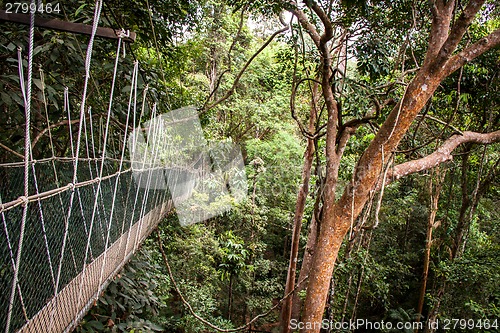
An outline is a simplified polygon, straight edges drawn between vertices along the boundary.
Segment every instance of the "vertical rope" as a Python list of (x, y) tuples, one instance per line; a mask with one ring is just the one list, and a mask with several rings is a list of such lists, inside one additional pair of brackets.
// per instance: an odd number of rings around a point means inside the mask
[[(94, 202), (92, 213), (92, 219), (91, 217), (89, 236), (86, 247), (82, 272), (82, 279), (80, 285), (80, 291), (78, 299), (79, 299), (78, 303), (80, 304), (81, 299), (83, 291), (81, 287), (83, 284), (83, 278), (85, 274), (86, 268), (86, 263), (88, 256), (92, 232), (98, 205), (99, 203), (99, 198), (102, 186), (102, 181), (101, 181), (104, 169), (105, 159), (107, 146), (107, 142), (109, 133), (109, 126), (111, 117), (112, 103), (114, 92), (115, 85), (116, 81), (116, 75), (121, 45), (122, 40), (119, 38), (117, 53), (115, 63), (112, 83), (109, 101), (108, 106), (107, 116), (104, 134), (102, 154), (101, 157), (101, 163), (98, 177), (100, 180), (97, 185), (96, 196)], [(108, 230), (110, 227), (112, 222), (110, 219), (108, 222)], [(112, 207), (114, 206), (114, 202), (112, 202)], [(104, 250), (106, 251), (106, 247)]]
[[(42, 68), (39, 69), (42, 90), (42, 96), (47, 124), (48, 133), (51, 152), (51, 163), (55, 181), (56, 186), (59, 188), (60, 184), (57, 171), (55, 164), (56, 154), (55, 154), (53, 138), (51, 133), (50, 122), (47, 104), (48, 106), (47, 99), (45, 93), (45, 77), (44, 72)], [(48, 246), (48, 242), (44, 223), (42, 222), (43, 231), (47, 249), (47, 253), (49, 261), (53, 283), (54, 291), (56, 294), (55, 288), (56, 284), (55, 281), (54, 270), (49, 248)], [(69, 109), (68, 87), (65, 87), (64, 94), (64, 100), (65, 106), (64, 111), (67, 105), (68, 109)], [(61, 209), (61, 213), (65, 215), (65, 211), (64, 204), (62, 198), (61, 193), (58, 193), (58, 197)], [(70, 140), (72, 147), (73, 147), (72, 139)], [(70, 118), (68, 118), (69, 124), (70, 122)], [(37, 189), (36, 189), (38, 194), (38, 187)], [(35, 174), (34, 169), (33, 172)]]
[[(127, 248), (130, 241), (131, 230), (135, 216), (136, 209), (140, 191), (140, 186), (137, 186), (132, 213), (130, 225), (127, 238), (126, 247)], [(138, 128), (140, 128), (140, 122), (145, 112), (146, 98), (148, 90), (148, 86), (146, 86), (143, 92), (143, 96), (141, 108), (141, 113), (138, 120)], [(137, 148), (138, 138), (141, 134), (139, 129), (138, 131), (134, 131), (134, 137), (132, 150), (135, 152)], [(139, 179), (137, 183), (141, 185), (142, 179), (142, 171), (139, 175)], [(144, 168), (145, 160), (146, 156), (144, 153), (142, 168)], [(134, 111), (134, 124), (137, 122), (135, 117), (136, 113)], [(149, 127), (148, 132), (149, 134), (150, 129)], [(134, 248), (135, 246), (135, 239), (134, 241)]]
[[(76, 148), (73, 156), (74, 160), (74, 168), (72, 184), (75, 184), (77, 180), (77, 175), (79, 154), (81, 137), (83, 120), (85, 112), (85, 104), (87, 96), (88, 83), (90, 78), (90, 70), (93, 45), (97, 29), (102, 7), (102, 0), (96, 0), (93, 22), (92, 31), (87, 50), (85, 62), (85, 75), (81, 106), (80, 111), (80, 118), (77, 142)], [(70, 196), (68, 211), (65, 222), (65, 226), (62, 246), (61, 249), (61, 254), (56, 281), (55, 293), (57, 294), (59, 286), (66, 245), (69, 228), (69, 221), (71, 217), (72, 208), (75, 192), (75, 188), (72, 188)], [(52, 314), (50, 328), (52, 330), (54, 324), (53, 319), (54, 315)], [(88, 246), (87, 248), (84, 263), (84, 268), (88, 251)], [(90, 230), (89, 241), (90, 241), (91, 232)], [(56, 309), (55, 306), (53, 312)]]
[(47, 100), (45, 92), (45, 77), (44, 72), (42, 68), (39, 68), (40, 80), (42, 88), (42, 96), (45, 114), (46, 119), (47, 123), (48, 133), (50, 146), (52, 157), (53, 158), (55, 158), (55, 153), (54, 148), (53, 139), (50, 128), (50, 121), (48, 113)]
[[(74, 160), (74, 174), (77, 169), (75, 165), (76, 160), (80, 157), (75, 155), (73, 140), (73, 134), (72, 127), (71, 114), (69, 104), (69, 89), (65, 86), (64, 93), (64, 109), (67, 113), (68, 118), (69, 138), (72, 156)], [(73, 249), (74, 248), (70, 247), (70, 251), (73, 264), (75, 271), (78, 271), (77, 267)], [(70, 209), (71, 211), (74, 199), (72, 197), (70, 200)], [(68, 212), (67, 223), (69, 227), (69, 219), (72, 212)], [(72, 243), (69, 233), (64, 237), (67, 237), (69, 243)], [(72, 184), (76, 184), (76, 178), (73, 178)], [(84, 116), (81, 121), (86, 118)], [(82, 124), (80, 123), (80, 129)], [(75, 191), (72, 189), (72, 193)]]
[(389, 159), (385, 165), (384, 164), (384, 148), (382, 145), (382, 167), (385, 168), (382, 180), (382, 183), (378, 201), (377, 204), (375, 212), (375, 222), (372, 228), (376, 228), (378, 226), (379, 222), (379, 213), (381, 208), (381, 204), (383, 199), (384, 192), (387, 176), (388, 170), (389, 170), (393, 155), (390, 156)]
[[(55, 285), (55, 281), (54, 272), (52, 261), (47, 235), (44, 216), (42, 206), (41, 199), (37, 199), (40, 216), (40, 221), (42, 229), (42, 235), (44, 240), (44, 244), (46, 252), (49, 265), (50, 273), (52, 281), (52, 284)], [(35, 164), (33, 161), (32, 165), (32, 169), (34, 180), (35, 191), (37, 195), (40, 193), (39, 190), (38, 183), (35, 170)], [(30, 159), (33, 159), (32, 155)]]
[[(134, 244), (134, 252), (138, 247), (143, 223), (143, 219), (146, 213), (146, 207), (148, 202), (149, 196), (149, 188), (151, 184), (152, 172), (154, 171), (154, 167), (156, 163), (158, 148), (151, 147), (152, 153), (152, 161), (151, 165), (148, 169), (148, 177), (146, 183), (146, 189), (141, 208), (140, 217), (139, 215), (140, 221), (137, 230), (136, 236)], [(157, 108), (155, 103), (152, 110), (151, 114), (151, 118), (150, 125), (148, 131), (148, 140), (145, 151), (143, 162), (143, 170), (145, 166), (146, 155), (149, 150), (148, 148), (154, 144), (157, 140), (157, 136), (159, 128), (159, 125), (162, 125), (160, 121), (156, 120), (156, 116)], [(153, 133), (151, 133), (151, 128), (153, 128)]]
[[(91, 140), (92, 154), (92, 158), (94, 162), (96, 175), (98, 175), (100, 169), (97, 157), (94, 137), (93, 120), (92, 108), (90, 106), (88, 109)], [(107, 224), (106, 216), (101, 217), (101, 210), (97, 210), (97, 216), (98, 220), (101, 227), (101, 236), (104, 244), (105, 240), (105, 237), (103, 232), (102, 223), (103, 218)], [(101, 193), (98, 194), (96, 189), (93, 185), (92, 188), (95, 197), (100, 197), (102, 203), (104, 201)], [(89, 160), (89, 166), (90, 176), (92, 180), (94, 178), (91, 165)], [(102, 135), (99, 131), (99, 137)], [(89, 232), (90, 238), (91, 228)], [(100, 139), (99, 144), (100, 146)], [(103, 209), (104, 212), (104, 206)]]
[[(133, 112), (132, 128), (135, 128), (135, 116), (137, 100), (137, 88), (138, 66), (138, 61), (135, 61), (131, 80), (131, 88), (129, 98), (127, 113), (127, 119), (125, 128), (125, 132), (123, 141), (124, 149), (121, 160), (123, 160), (124, 156), (125, 146), (128, 144), (127, 139), (127, 134), (129, 126), (130, 118), (130, 113)], [(125, 201), (124, 213), (123, 217), (121, 230), (120, 235), (124, 234), (127, 217), (127, 207), (129, 202), (131, 189), (133, 182), (133, 172), (131, 172), (129, 178), (130, 183)], [(127, 237), (127, 241), (130, 235), (130, 229), (132, 225), (133, 220), (131, 219)], [(124, 256), (127, 257), (127, 245), (125, 245), (124, 252)], [(120, 249), (124, 238), (120, 237), (120, 242), (119, 247)], [(133, 149), (130, 146), (129, 149)], [(128, 244), (128, 241), (125, 243)]]
[[(18, 281), (19, 268), (21, 262), (25, 228), (28, 211), (28, 205), (27, 198), (29, 195), (29, 170), (31, 143), (30, 135), (31, 123), (31, 99), (32, 77), (34, 38), (34, 28), (35, 14), (33, 11), (30, 15), (28, 62), (28, 68), (27, 87), (26, 94), (23, 94), (25, 107), (25, 140), (24, 163), (24, 196), (26, 199), (23, 209), (20, 232), (16, 261), (10, 296), (5, 332), (9, 333), (12, 316), (12, 314)], [(23, 91), (24, 83), (24, 76), (19, 78), (21, 83), (21, 88)], [(19, 62), (20, 71), (22, 72), (23, 63), (21, 58)], [(31, 0), (31, 4), (36, 6), (35, 0)]]
[[(89, 141), (88, 136), (87, 130), (86, 117), (83, 118), (84, 122), (83, 126), (84, 128), (85, 142), (86, 152), (86, 156), (88, 160), (88, 163), (90, 179), (92, 179), (92, 162), (90, 161), (90, 157), (88, 141)], [(86, 236), (87, 238), (90, 237), (90, 236), (87, 223), (81, 198), (80, 192), (78, 192), (79, 203), (80, 209), (82, 215), (82, 219), (83, 219)], [(92, 247), (91, 246), (89, 250), (90, 252), (90, 257), (92, 261), (93, 259)], [(90, 111), (89, 113), (90, 118), (89, 122), (91, 122), (92, 121)], [(94, 189), (93, 185), (91, 189)]]
[[(125, 146), (128, 125), (130, 112), (130, 107), (128, 107), (124, 138), (124, 143), (122, 149), (121, 157), (119, 163), (118, 175), (116, 177), (111, 204), (111, 209), (109, 217), (109, 221), (108, 225), (105, 245), (104, 249), (105, 253), (101, 269), (99, 281), (100, 286), (103, 280), (104, 270), (106, 265), (108, 245), (109, 245), (109, 241), (115, 206), (116, 197), (120, 178), (120, 174), (122, 170), (124, 156), (125, 150), (126, 144)], [(119, 60), (121, 47), (122, 43), (122, 39), (119, 37), (114, 68), (113, 75), (111, 90), (110, 94), (108, 112), (107, 116), (108, 118), (106, 126), (106, 133), (105, 140), (108, 133), (109, 121), (111, 117), (111, 113), (114, 90), (116, 81), (117, 71)], [(104, 164), (105, 151), (103, 151), (103, 162)], [(106, 141), (104, 145), (106, 148)]]
[(64, 88), (63, 109), (66, 113), (68, 118), (69, 136), (69, 137), (71, 152), (74, 159), (75, 156), (72, 128), (71, 123), (71, 114), (69, 104), (69, 90), (67, 86)]
[[(1, 212), (2, 219), (4, 231), (6, 237), (9, 256), (11, 263), (13, 271), (14, 271), (16, 266), (13, 252), (12, 245), (10, 238), (7, 224), (5, 214), (4, 212)], [(24, 317), (27, 322), (28, 320), (25, 304), (19, 284), (17, 284), (17, 288), (19, 295), (22, 308)], [(0, 194), (0, 205), (2, 205), (3, 204), (2, 199)]]

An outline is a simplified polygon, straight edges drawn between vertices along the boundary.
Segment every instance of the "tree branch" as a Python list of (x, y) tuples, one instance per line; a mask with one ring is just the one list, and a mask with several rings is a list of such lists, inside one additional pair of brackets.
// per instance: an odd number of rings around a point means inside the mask
[(323, 10), (316, 2), (312, 1), (311, 9), (313, 10), (323, 23), (325, 30), (323, 34), (320, 39), (320, 45), (326, 45), (327, 42), (332, 39), (333, 35), (333, 27), (332, 23), (329, 18)]
[[(33, 149), (37, 143), (45, 134), (46, 133), (52, 129), (63, 125), (72, 124), (76, 124), (80, 122), (79, 118), (74, 120), (68, 121), (69, 120), (64, 120), (57, 123), (55, 123), (45, 128), (32, 140), (31, 149)], [(89, 119), (89, 115), (85, 118)]]
[(462, 134), (462, 131), (447, 122), (444, 121), (435, 117), (434, 117), (427, 114), (420, 115), (420, 114), (416, 116), (419, 117), (421, 117), (425, 119), (429, 119), (445, 126), (444, 130), (447, 127), (449, 127), (454, 131), (460, 134)]
[(371, 112), (370, 112), (362, 118), (358, 118), (347, 121), (345, 124), (341, 124), (339, 130), (340, 134), (346, 128), (356, 128), (363, 124), (365, 124), (373, 120), (378, 118), (380, 114), (382, 109), (388, 105), (396, 105), (396, 101), (391, 98), (387, 99), (381, 104), (376, 98), (372, 96), (372, 100), (374, 104), (374, 107)]
[(428, 48), (424, 62), (424, 66), (428, 65), (435, 62), (439, 53), (439, 51), (448, 38), (448, 33), (450, 29), (450, 24), (453, 13), (453, 6), (450, 5), (455, 2), (450, 0), (450, 4), (446, 6), (440, 1), (429, 1), (429, 5), (432, 13), (432, 20), (431, 31), (429, 37)]
[(305, 14), (302, 10), (296, 10), (290, 9), (290, 12), (295, 16), (296, 16), (299, 22), (302, 26), (308, 33), (318, 49), (320, 46), (320, 41), (321, 37), (320, 35), (314, 26), (309, 20)]
[(465, 33), (483, 4), (486, 0), (471, 0), (463, 11), (460, 16), (457, 20), (453, 25), (450, 34), (439, 52), (440, 57), (448, 58), (456, 48)]
[(483, 38), (475, 43), (464, 49), (460, 52), (455, 55), (448, 60), (445, 66), (445, 76), (447, 76), (461, 67), (466, 63), (471, 61), (485, 52), (496, 46), (500, 45), (500, 28), (499, 28), (486, 37)]
[(20, 154), (7, 146), (1, 143), (0, 142), (0, 147), (8, 151), (18, 157), (19, 157), (24, 160), (24, 155)]
[[(316, 85), (316, 89), (313, 90), (317, 91), (317, 85), (322, 85), (320, 84), (322, 83), (315, 79), (309, 78), (303, 78), (297, 82), (292, 88), (292, 91), (290, 101), (291, 116), (297, 123), (302, 134), (306, 137), (310, 139), (314, 139), (317, 135), (319, 133), (319, 129), (314, 133), (311, 132), (307, 130), (300, 120), (296, 114), (295, 109), (295, 100), (298, 88), (299, 87), (301, 83), (308, 81), (314, 82)], [(313, 101), (316, 97), (314, 93), (312, 94)]]
[(237, 85), (242, 76), (246, 70), (255, 58), (268, 46), (276, 36), (288, 30), (290, 26), (286, 26), (281, 29), (273, 33), (263, 45), (251, 56), (237, 75), (230, 89), (226, 93), (225, 95), (216, 101), (209, 105), (206, 103), (201, 109), (200, 115), (229, 98), (234, 92)]
[(453, 160), (452, 152), (460, 145), (466, 143), (490, 144), (493, 143), (500, 142), (500, 130), (497, 131), (488, 133), (480, 133), (468, 131), (464, 131), (462, 135), (458, 134), (452, 136), (444, 142), (442, 146), (432, 153), (422, 158), (397, 165), (390, 171), (386, 185), (391, 182), (399, 179), (410, 174), (430, 169), (442, 163)]
[(241, 10), (240, 19), (238, 30), (233, 40), (227, 53), (227, 60), (226, 58), (228, 68), (222, 72), (217, 80), (216, 84), (212, 91), (210, 93), (206, 100), (204, 107), (205, 107), (212, 98), (219, 88), (220, 85), (225, 74), (231, 71), (232, 69), (232, 60), (231, 53), (235, 46), (240, 36), (243, 26), (245, 10), (245, 7)]

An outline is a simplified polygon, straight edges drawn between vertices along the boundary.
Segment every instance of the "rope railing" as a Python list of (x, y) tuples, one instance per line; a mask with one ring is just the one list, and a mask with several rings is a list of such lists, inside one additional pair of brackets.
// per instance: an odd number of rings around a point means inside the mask
[[(55, 161), (65, 162), (69, 162), (73, 163), (76, 158), (70, 157), (58, 157), (54, 156), (40, 159), (31, 159), (27, 162), (29, 165), (38, 164)], [(0, 163), (0, 167), (7, 168), (11, 167), (13, 168), (17, 167), (24, 166), (25, 162), (21, 161), (19, 162)], [(94, 157), (96, 158), (87, 157), (89, 158), (79, 157), (78, 160), (82, 162), (89, 161), (100, 161), (101, 158)], [(113, 161), (118, 162), (121, 160), (114, 158), (110, 157), (106, 157), (105, 160), (108, 161)], [(122, 162), (131, 162), (131, 160), (125, 160)]]
[(137, 168), (129, 168), (116, 172), (112, 174), (101, 177), (96, 177), (92, 179), (84, 181), (74, 183), (68, 183), (67, 185), (43, 192), (27, 196), (21, 196), (16, 199), (0, 205), (0, 213), (2, 213), (19, 206), (24, 205), (46, 199), (70, 190), (96, 184), (103, 181), (118, 177), (123, 174), (126, 174), (132, 172), (139, 173), (157, 170), (162, 170), (166, 168), (163, 166), (158, 166), (156, 167), (135, 169)]
[[(25, 112), (24, 123), (16, 125), (24, 130), (24, 151), (19, 152), (3, 142), (0, 147), (11, 154), (0, 163), (0, 330), (7, 332), (68, 332), (72, 330), (108, 284), (168, 212), (175, 206), (180, 224), (184, 226), (205, 220), (228, 210), (230, 206), (244, 197), (248, 190), (241, 151), (228, 143), (218, 143), (210, 147), (203, 134), (196, 109), (188, 107), (165, 113), (155, 101), (151, 101), (148, 86), (138, 88), (139, 64), (136, 60), (130, 73), (118, 75), (118, 70), (122, 64), (123, 37), (118, 39), (115, 56), (107, 103), (94, 100), (88, 86), (92, 79), (92, 54), (103, 1), (96, 0), (91, 34), (83, 60), (85, 73), (80, 86), (82, 90), (75, 92), (64, 86), (62, 112), (49, 112), (44, 71), (40, 69), (36, 79), (33, 72), (34, 26), (30, 26), (27, 79), (24, 73), (26, 65), (21, 48), (17, 50), (19, 85)], [(42, 94), (31, 93), (34, 81)], [(37, 114), (32, 124), (31, 112)], [(103, 105), (105, 110), (92, 110)], [(126, 94), (123, 86), (131, 87)], [(119, 92), (126, 96), (120, 100)]]
[[(99, 119), (94, 119), (89, 103), (88, 86), (92, 76), (92, 57), (95, 35), (104, 1), (96, 0), (92, 31), (84, 60), (85, 74), (77, 110), (72, 110), (69, 91), (66, 86), (63, 91), (65, 120), (51, 123), (45, 90), (44, 71), (39, 71), (42, 88), (42, 109), (40, 113), (45, 116), (46, 128), (37, 128), (39, 134), (32, 139), (32, 94), (34, 46), (34, 12), (31, 17), (28, 53), (28, 69), (26, 77), (24, 71), (26, 67), (21, 48), (17, 50), (20, 89), (25, 107), (24, 128), (24, 150), (22, 154), (2, 143), (2, 147), (22, 161), (0, 163), (0, 217), (2, 228), (0, 235), (0, 330), (7, 332), (56, 332), (71, 331), (109, 282), (173, 205), (168, 188), (160, 183), (164, 178), (158, 176), (177, 168), (160, 161), (165, 158), (160, 146), (153, 146), (161, 137), (161, 124), (152, 124), (138, 129), (134, 135), (148, 134), (149, 141), (142, 144), (129, 140), (138, 125), (144, 121), (144, 114), (158, 113), (156, 103), (150, 111), (146, 101), (147, 85), (141, 99), (137, 81), (139, 64), (135, 62), (131, 74), (125, 127), (117, 126), (113, 120), (118, 78), (117, 73), (121, 63), (124, 34), (118, 40), (111, 87), (103, 125), (98, 127)], [(69, 156), (56, 156), (54, 145), (55, 137), (52, 132), (66, 125)], [(34, 142), (40, 142), (42, 135), (48, 136), (50, 149), (45, 149), (46, 156), (37, 153), (37, 159), (33, 158)], [(146, 151), (139, 159), (132, 158), (131, 151)], [(169, 172), (169, 178), (180, 179), (182, 172)]]
[[(29, 166), (28, 161), (31, 156), (31, 143), (30, 139), (31, 125), (30, 121), (31, 113), (32, 72), (33, 66), (34, 44), (34, 27), (35, 14), (33, 11), (30, 16), (29, 37), (28, 75), (27, 84), (27, 89), (24, 85), (24, 81), (23, 64), (21, 58), (21, 51), (18, 49), (18, 54), (19, 72), (21, 89), (24, 101), (26, 122), (25, 120), (25, 137), (24, 166), (24, 197), (28, 197), (29, 193)], [(23, 246), (28, 210), (28, 205), (25, 205), (23, 209), (21, 221), (20, 233), (15, 263), (13, 261), (13, 276), (7, 315), (6, 333), (9, 333), (15, 296), (18, 289), (19, 266), (21, 262)], [(31, 0), (31, 5), (36, 5), (35, 0)]]
[[(75, 183), (68, 183), (67, 185), (40, 193), (32, 195), (26, 196), (22, 196), (17, 199), (4, 204), (0, 204), (0, 213), (2, 213), (21, 205), (26, 205), (29, 203), (37, 202), (49, 198), (67, 191), (99, 183), (100, 182), (117, 177), (122, 174), (125, 174), (133, 171), (132, 168), (130, 168), (105, 176), (101, 177), (97, 177), (93, 179)], [(159, 167), (155, 169), (161, 169)]]

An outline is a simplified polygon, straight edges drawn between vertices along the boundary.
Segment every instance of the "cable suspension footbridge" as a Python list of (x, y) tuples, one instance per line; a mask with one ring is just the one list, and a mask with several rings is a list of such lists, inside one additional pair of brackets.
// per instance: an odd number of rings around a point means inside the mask
[[(33, 70), (35, 14), (30, 14), (27, 63), (21, 47), (17, 51), (19, 84), (24, 106), (24, 153), (8, 150), (21, 161), (0, 164), (0, 330), (7, 332), (68, 332), (74, 328), (114, 277), (168, 212), (175, 208), (182, 226), (199, 222), (228, 210), (233, 202), (242, 198), (247, 192), (243, 161), (239, 149), (230, 143), (209, 144), (204, 138), (195, 107), (188, 107), (166, 113), (149, 97), (147, 84), (142, 90), (138, 87), (139, 63), (135, 60), (128, 84), (125, 126), (116, 128), (113, 124), (118, 69), (126, 42), (130, 39), (130, 33), (118, 33), (113, 72), (108, 102), (100, 118), (87, 103), (92, 72), (92, 52), (95, 39), (100, 34), (98, 24), (102, 8), (102, 0), (97, 0), (85, 58), (84, 83), (78, 99), (72, 98), (67, 87), (62, 94), (66, 122), (54, 124), (50, 122), (45, 95), (44, 100), (45, 128), (40, 132), (50, 140), (48, 155), (34, 160), (33, 149), (39, 137), (32, 137), (33, 85), (35, 76), (41, 85), (41, 93), (45, 93), (43, 71), (36, 76)], [(61, 156), (56, 155), (54, 129), (68, 125), (69, 154)]]

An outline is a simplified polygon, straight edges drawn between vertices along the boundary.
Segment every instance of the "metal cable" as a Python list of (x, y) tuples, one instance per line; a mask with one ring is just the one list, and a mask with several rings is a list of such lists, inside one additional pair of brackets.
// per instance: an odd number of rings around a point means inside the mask
[[(118, 64), (120, 55), (120, 51), (122, 43), (122, 38), (119, 38), (118, 43), (117, 49), (111, 89), (109, 105), (108, 110), (108, 116), (107, 127), (105, 136), (105, 140), (106, 140), (108, 132), (109, 122), (111, 115), (112, 104), (114, 91), (116, 80)], [(110, 212), (106, 238), (105, 247), (104, 246), (105, 252), (108, 248), (111, 228), (115, 206), (116, 196), (118, 188), (119, 180), (119, 174), (116, 178), (113, 192), (112, 201), (111, 211)], [(99, 285), (101, 285), (103, 277), (107, 257), (105, 254), (102, 266), (99, 281)], [(122, 161), (125, 153), (125, 149), (126, 145), (123, 144), (122, 152), (118, 171), (119, 173), (122, 169), (123, 162)], [(130, 105), (128, 109), (126, 124), (127, 124), (126, 129), (127, 129), (129, 120), (130, 110)], [(127, 130), (125, 130), (125, 137), (124, 142), (126, 142), (126, 138)], [(103, 151), (103, 158), (105, 155), (105, 151)], [(106, 147), (106, 142), (105, 142), (104, 147)], [(104, 160), (102, 163), (104, 164)]]
[[(90, 70), (93, 46), (96, 32), (98, 27), (99, 20), (102, 7), (102, 0), (96, 0), (93, 22), (91, 37), (90, 36), (85, 62), (85, 76), (80, 113), (80, 124), (82, 124), (85, 111), (85, 104), (87, 97), (88, 82), (90, 77)], [(65, 227), (63, 239), (63, 243), (61, 249), (61, 254), (59, 264), (56, 281), (55, 292), (57, 294), (59, 286), (65, 249), (66, 245), (69, 228), (69, 221), (71, 217), (72, 207), (75, 190), (73, 185), (70, 197), (68, 211), (65, 223)], [(74, 169), (72, 185), (77, 182), (78, 158), (80, 147), (80, 143), (82, 128), (80, 125), (79, 127), (77, 143), (75, 153), (72, 157), (76, 157), (74, 164)], [(51, 316), (50, 330), (53, 326), (53, 316)], [(100, 186), (100, 182), (98, 186)]]
[[(29, 197), (29, 164), (31, 144), (30, 136), (31, 124), (31, 94), (33, 55), (34, 39), (34, 30), (35, 12), (31, 12), (30, 18), (28, 60), (28, 73), (26, 94), (23, 93), (25, 105), (25, 128), (24, 177), (24, 197)], [(21, 227), (15, 267), (8, 312), (5, 332), (9, 333), (12, 316), (12, 313), (18, 280), (19, 268), (22, 256), (22, 250), (28, 211), (28, 203), (26, 203), (23, 209), (23, 213), (21, 223)], [(24, 90), (24, 76), (20, 77), (21, 89)], [(21, 58), (19, 65), (21, 73), (22, 71), (23, 63)], [(31, 4), (35, 4), (35, 0), (31, 0)]]

